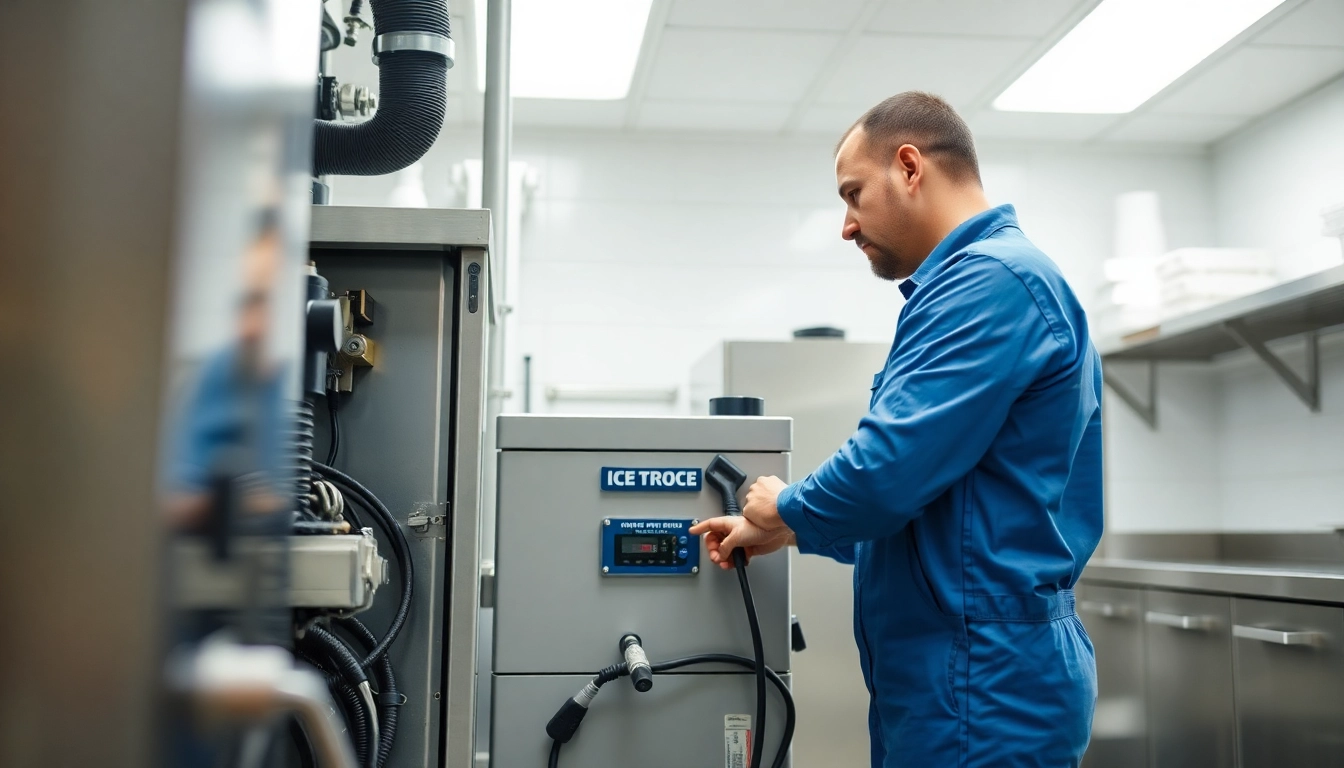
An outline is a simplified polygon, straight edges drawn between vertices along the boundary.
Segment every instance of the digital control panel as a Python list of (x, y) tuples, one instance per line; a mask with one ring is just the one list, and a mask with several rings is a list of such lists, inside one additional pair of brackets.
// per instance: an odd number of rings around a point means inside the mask
[(699, 571), (699, 537), (690, 534), (689, 529), (698, 521), (690, 519), (622, 518), (607, 518), (602, 521), (601, 542), (601, 572), (607, 576), (638, 575), (691, 575)]

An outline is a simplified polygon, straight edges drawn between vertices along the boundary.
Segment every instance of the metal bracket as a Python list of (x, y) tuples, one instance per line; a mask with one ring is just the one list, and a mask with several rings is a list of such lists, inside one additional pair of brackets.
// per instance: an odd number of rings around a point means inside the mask
[(1306, 346), (1305, 377), (1300, 376), (1277, 355), (1266, 346), (1264, 342), (1254, 336), (1244, 322), (1239, 320), (1231, 320), (1223, 324), (1223, 330), (1239, 344), (1252, 351), (1273, 370), (1288, 387), (1314, 412), (1320, 412), (1319, 336), (1315, 330), (1305, 334)]
[(447, 502), (436, 503), (432, 502), (415, 502), (413, 513), (407, 519), (407, 524), (416, 538), (446, 539), (449, 506)]
[(1103, 375), (1104, 383), (1145, 422), (1150, 429), (1157, 430), (1157, 361), (1148, 359), (1147, 364), (1148, 374), (1147, 378), (1146, 397), (1142, 397), (1114, 376), (1109, 374), (1110, 368), (1114, 366), (1114, 361), (1108, 367), (1108, 372)]

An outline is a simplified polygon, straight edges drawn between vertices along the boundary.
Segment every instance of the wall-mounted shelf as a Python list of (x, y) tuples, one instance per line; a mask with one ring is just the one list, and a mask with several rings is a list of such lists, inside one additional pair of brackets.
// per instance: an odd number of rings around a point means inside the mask
[[(1156, 426), (1156, 366), (1159, 361), (1209, 361), (1222, 354), (1248, 348), (1267, 364), (1313, 412), (1319, 410), (1318, 332), (1344, 324), (1344, 266), (1338, 266), (1167, 321), (1159, 326), (1120, 337), (1098, 339), (1097, 346), (1105, 362), (1140, 361), (1148, 363), (1148, 383), (1146, 395), (1141, 395), (1113, 376), (1107, 375), (1106, 384), (1152, 427)], [(1265, 345), (1269, 342), (1294, 336), (1306, 336), (1307, 345), (1306, 371), (1300, 375)]]

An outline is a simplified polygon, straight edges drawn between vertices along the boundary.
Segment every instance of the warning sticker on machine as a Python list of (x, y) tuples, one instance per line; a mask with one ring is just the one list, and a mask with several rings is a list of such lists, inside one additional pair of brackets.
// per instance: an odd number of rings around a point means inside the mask
[(745, 768), (750, 762), (751, 716), (743, 714), (730, 714), (725, 716), (724, 728), (725, 742), (725, 768)]

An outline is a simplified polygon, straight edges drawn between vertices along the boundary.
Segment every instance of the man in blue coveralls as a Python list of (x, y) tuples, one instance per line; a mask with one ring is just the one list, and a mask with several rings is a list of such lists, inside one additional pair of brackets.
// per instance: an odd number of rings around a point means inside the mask
[(805, 479), (787, 486), (776, 477), (761, 477), (750, 487), (741, 518), (712, 518), (692, 530), (704, 535), (710, 559), (729, 569), (735, 547), (757, 557), (789, 545), (854, 565), (854, 629), (870, 697), (872, 767), (1077, 766), (1088, 743), (1096, 696), (1094, 650), (1074, 610), (1073, 588), (1102, 533), (1101, 371), (1083, 310), (1055, 264), (1024, 236), (1012, 206), (990, 207), (983, 192), (972, 135), (949, 104), (927, 93), (907, 92), (888, 99), (867, 112), (844, 136), (835, 156), (839, 193), (848, 207), (842, 236), (862, 249), (878, 278), (897, 281), (906, 299), (884, 370), (874, 377), (869, 411), (846, 444)]

